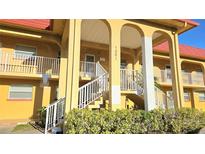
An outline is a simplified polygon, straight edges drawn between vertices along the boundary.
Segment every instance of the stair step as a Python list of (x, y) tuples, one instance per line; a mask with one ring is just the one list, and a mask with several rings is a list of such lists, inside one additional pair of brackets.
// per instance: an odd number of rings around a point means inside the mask
[(103, 103), (103, 97), (100, 97), (99, 99), (95, 101), (88, 105), (89, 110), (90, 109), (95, 108), (100, 108), (100, 105), (104, 104)]

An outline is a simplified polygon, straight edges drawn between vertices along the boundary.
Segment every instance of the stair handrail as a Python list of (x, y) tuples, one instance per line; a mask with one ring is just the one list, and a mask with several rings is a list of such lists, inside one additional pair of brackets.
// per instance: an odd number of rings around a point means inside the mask
[(97, 77), (106, 73), (108, 72), (104, 69), (104, 68), (99, 62), (99, 60), (96, 64), (96, 77)]
[(104, 73), (104, 74), (98, 77), (92, 81), (84, 85), (79, 88), (79, 104), (78, 106), (80, 109), (84, 108), (102, 96), (104, 92), (108, 90), (108, 73)]
[(120, 69), (121, 79), (121, 90), (123, 90), (136, 91), (138, 95), (142, 95), (143, 91), (143, 84), (142, 80), (143, 81), (141, 76), (140, 75), (137, 70), (125, 69)]
[[(171, 97), (167, 96), (167, 94), (156, 85), (156, 82), (155, 85), (155, 89), (156, 101), (156, 105), (161, 108), (167, 108), (165, 109), (172, 108), (173, 104), (173, 99)], [(133, 90), (136, 90), (137, 93), (135, 94), (139, 95), (143, 95), (144, 93), (144, 86), (143, 75), (136, 70), (120, 69), (123, 71), (130, 71), (126, 74), (130, 74), (128, 73), (131, 72), (133, 73), (130, 75), (134, 76), (134, 79), (132, 85)], [(161, 93), (166, 100), (165, 102), (159, 100), (161, 99), (158, 99), (158, 95)]]
[[(174, 103), (173, 105), (173, 99), (171, 97), (167, 96), (167, 94), (162, 90), (156, 86), (155, 86), (156, 104), (158, 108), (167, 109), (173, 108)], [(160, 99), (157, 99), (161, 96), (159, 96), (161, 93), (162, 97), (166, 99), (166, 101), (162, 102), (161, 103)], [(171, 108), (170, 106), (171, 104)]]
[[(157, 91), (163, 95), (164, 97), (165, 95), (166, 100), (164, 105), (163, 102), (159, 102), (158, 97), (157, 95), (156, 97), (156, 103), (158, 107), (166, 109), (171, 108), (173, 107), (169, 107), (169, 105), (173, 106), (173, 99), (171, 97), (167, 96), (167, 94), (161, 89), (156, 85), (157, 82), (156, 81), (154, 86), (155, 86), (155, 90), (156, 96), (157, 94), (158, 96)], [(140, 73), (137, 74), (139, 75), (142, 80), (144, 78), (142, 77), (144, 76)], [(142, 81), (142, 86), (143, 84), (143, 80)]]
[(47, 106), (46, 111), (46, 115), (45, 130), (45, 134), (47, 134), (50, 129), (57, 126), (57, 125), (61, 124), (64, 120), (64, 116), (65, 102), (65, 97), (63, 98), (61, 98), (52, 103)]
[(107, 72), (99, 62), (97, 62), (96, 65), (96, 78), (90, 82), (84, 85), (79, 88), (79, 96), (78, 108), (82, 109), (83, 108), (84, 108), (102, 96), (104, 92), (108, 90), (108, 74)]

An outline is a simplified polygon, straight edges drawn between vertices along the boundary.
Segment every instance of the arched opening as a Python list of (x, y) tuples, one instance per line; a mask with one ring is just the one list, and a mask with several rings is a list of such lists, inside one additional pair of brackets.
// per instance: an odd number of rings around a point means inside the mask
[(156, 105), (161, 108), (174, 108), (173, 93), (173, 88), (172, 67), (170, 59), (171, 56), (170, 53), (172, 49), (172, 42), (169, 35), (167, 33), (160, 31), (155, 31), (152, 36), (153, 52), (153, 67), (154, 75), (155, 89), (155, 93)]
[(142, 90), (143, 88), (143, 82), (141, 62), (142, 60), (141, 56), (142, 56), (141, 52), (142, 46), (142, 39), (143, 33), (141, 29), (140, 28), (133, 25), (131, 25), (127, 24), (122, 26), (121, 31), (121, 58), (120, 73), (121, 83), (120, 81), (121, 91), (121, 102), (125, 104), (123, 104), (125, 108), (132, 109), (144, 109), (144, 103)]
[(192, 63), (187, 61), (183, 61), (181, 64), (182, 74), (182, 78), (184, 86), (185, 85), (187, 84), (202, 85), (203, 87), (204, 83), (204, 77), (203, 73), (204, 75), (203, 65), (195, 63), (195, 64)]
[[(198, 106), (201, 102), (205, 102), (205, 94), (205, 90), (202, 88), (198, 88), (204, 86), (204, 69), (202, 64), (190, 62), (188, 61), (182, 61), (181, 66), (182, 72), (181, 72), (184, 89), (184, 103), (181, 105), (184, 107), (188, 107), (193, 108)], [(194, 97), (197, 97), (199, 101), (194, 101)], [(200, 102), (198, 103), (196, 102)]]
[(109, 67), (109, 57), (110, 35), (110, 29), (109, 25), (106, 20), (101, 20), (89, 19), (87, 20), (82, 20), (81, 25), (81, 39), (80, 62), (80, 72), (79, 85), (78, 102), (79, 108), (91, 107), (92, 104), (95, 108), (95, 101), (101, 98), (102, 98), (103, 93), (105, 92), (108, 85), (108, 75), (106, 76), (103, 74), (107, 74)]
[(80, 82), (80, 86), (86, 82), (86, 76), (88, 80), (88, 82), (91, 78), (95, 78), (96, 70), (96, 63), (99, 62), (108, 72), (109, 64), (109, 55), (110, 35), (110, 31), (106, 21), (102, 20), (95, 20), (92, 19), (88, 20), (82, 20), (81, 29), (81, 44), (80, 63), (80, 75), (82, 78), (84, 82)]

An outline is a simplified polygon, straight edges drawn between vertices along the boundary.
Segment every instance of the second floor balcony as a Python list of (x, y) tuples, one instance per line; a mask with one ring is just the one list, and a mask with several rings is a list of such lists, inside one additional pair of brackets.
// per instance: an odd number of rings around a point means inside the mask
[[(203, 86), (205, 85), (204, 82), (204, 76), (202, 72), (196, 72), (190, 73), (192, 72), (185, 72), (183, 71), (181, 72), (183, 84), (186, 85), (198, 85)], [(172, 74), (170, 70), (160, 70), (160, 74), (157, 76), (155, 76), (155, 77), (158, 82), (171, 84), (172, 82)]]
[(11, 75), (15, 74), (19, 74), (36, 75), (46, 74), (53, 75), (59, 75), (60, 65), (60, 59), (56, 58), (47, 57), (39, 56), (28, 55), (22, 54), (9, 53), (5, 52), (0, 52), (0, 73), (8, 73)]
[(92, 62), (84, 61), (80, 61), (80, 75), (81, 79), (86, 80), (90, 80), (93, 78), (99, 77), (98, 76), (103, 74), (107, 72), (99, 62)]

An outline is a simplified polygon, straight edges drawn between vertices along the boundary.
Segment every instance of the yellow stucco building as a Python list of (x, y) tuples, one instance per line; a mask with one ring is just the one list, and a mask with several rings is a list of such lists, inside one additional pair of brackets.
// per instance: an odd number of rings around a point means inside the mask
[(71, 19), (67, 20), (59, 19), (57, 20), (0, 20), (0, 120), (27, 119), (37, 119), (37, 110), (57, 100), (63, 100), (66, 113), (75, 108), (85, 108), (96, 109), (105, 108), (110, 110), (123, 109), (143, 109), (147, 111), (157, 108), (173, 108), (190, 107), (205, 110), (205, 86), (204, 84), (205, 50), (192, 47), (185, 45), (179, 45), (177, 36), (199, 25), (191, 20), (168, 19), (164, 20), (125, 20), (115, 19), (99, 20)]

